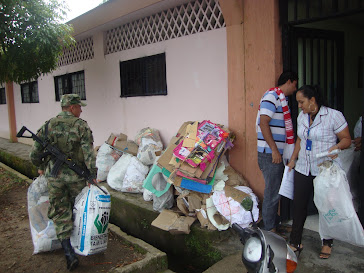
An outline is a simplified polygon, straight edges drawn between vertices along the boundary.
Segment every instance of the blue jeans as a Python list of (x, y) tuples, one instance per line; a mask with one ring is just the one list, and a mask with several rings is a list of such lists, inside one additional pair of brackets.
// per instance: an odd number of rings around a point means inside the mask
[(264, 198), (262, 206), (262, 216), (264, 225), (263, 230), (270, 230), (274, 228), (279, 224), (278, 207), (280, 196), (278, 193), (283, 175), (284, 170), (284, 166), (283, 162), (279, 164), (272, 163), (272, 154), (266, 153), (262, 153), (258, 152), (258, 163), (259, 167), (262, 172), (265, 182)]

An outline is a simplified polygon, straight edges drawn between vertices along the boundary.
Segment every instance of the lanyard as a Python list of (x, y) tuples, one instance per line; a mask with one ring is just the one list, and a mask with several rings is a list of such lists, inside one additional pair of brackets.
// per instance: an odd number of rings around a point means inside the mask
[(310, 127), (310, 117), (308, 113), (308, 126), (307, 139), (309, 139)]

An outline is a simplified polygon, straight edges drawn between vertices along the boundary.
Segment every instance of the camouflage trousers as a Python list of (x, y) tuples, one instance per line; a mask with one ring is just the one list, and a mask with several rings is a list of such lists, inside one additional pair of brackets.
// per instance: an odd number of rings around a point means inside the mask
[(50, 205), (48, 211), (48, 218), (54, 222), (56, 231), (57, 237), (60, 241), (70, 238), (72, 232), (73, 226), (73, 208), (76, 197), (86, 185), (86, 181), (75, 176), (73, 180), (68, 177), (63, 178), (61, 177), (54, 178), (52, 177), (47, 177), (48, 181), (49, 199)]

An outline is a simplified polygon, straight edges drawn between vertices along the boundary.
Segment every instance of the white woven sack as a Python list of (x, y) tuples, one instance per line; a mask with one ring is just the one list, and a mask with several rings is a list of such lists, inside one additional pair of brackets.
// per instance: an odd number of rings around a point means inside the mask
[(107, 249), (109, 216), (111, 207), (111, 198), (105, 187), (101, 187), (107, 194), (104, 193), (94, 185), (89, 186), (91, 187), (86, 186), (76, 198), (73, 210), (74, 221), (74, 225), (71, 237), (71, 243), (74, 248), (76, 253), (85, 256), (105, 251)]
[(97, 175), (97, 181), (105, 181), (107, 178), (109, 172), (112, 167), (121, 155), (121, 152), (118, 152), (111, 148), (111, 146), (106, 143), (103, 143), (100, 148), (97, 154), (96, 161), (96, 167), (98, 168)]
[(108, 174), (107, 178), (107, 182), (110, 187), (116, 190), (120, 191), (123, 189), (122, 184), (123, 186), (123, 181), (128, 167), (133, 156), (131, 154), (127, 154), (125, 153), (111, 168)]
[(134, 155), (131, 160), (128, 166), (123, 182), (121, 191), (124, 192), (139, 193), (143, 193), (144, 188), (143, 187), (143, 183), (145, 178), (149, 171), (149, 168), (141, 163)]

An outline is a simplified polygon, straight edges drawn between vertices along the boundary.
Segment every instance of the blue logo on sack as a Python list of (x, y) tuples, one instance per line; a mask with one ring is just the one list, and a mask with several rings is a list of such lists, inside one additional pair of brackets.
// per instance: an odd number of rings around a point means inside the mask
[(97, 195), (96, 197), (97, 201), (104, 202), (111, 202), (111, 198), (110, 195)]

